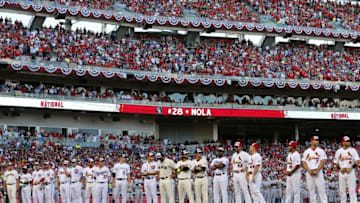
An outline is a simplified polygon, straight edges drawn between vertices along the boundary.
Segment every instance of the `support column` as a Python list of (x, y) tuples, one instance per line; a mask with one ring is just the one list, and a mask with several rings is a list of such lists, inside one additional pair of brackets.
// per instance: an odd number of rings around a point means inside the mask
[(66, 19), (65, 22), (65, 30), (67, 31), (71, 31), (72, 23), (70, 19)]
[(275, 44), (275, 37), (271, 36), (266, 36), (264, 40), (263, 41), (262, 46), (261, 46), (263, 49), (267, 47), (273, 47)]
[(340, 52), (344, 51), (344, 48), (345, 42), (340, 42), (336, 41), (335, 44), (334, 51), (336, 52)]
[(104, 33), (106, 33), (106, 30), (107, 24), (103, 23), (101, 28), (101, 32)]
[(297, 142), (299, 139), (299, 129), (298, 124), (295, 124), (295, 141)]
[(186, 46), (189, 46), (195, 43), (200, 43), (200, 33), (198, 32), (189, 31), (185, 38)]
[(130, 27), (123, 27), (119, 26), (119, 27), (116, 31), (116, 37), (117, 39), (121, 38), (125, 36), (132, 37), (134, 33), (134, 28)]
[(31, 29), (37, 29), (41, 28), (46, 18), (42, 16), (34, 16), (31, 23), (30, 28)]
[(216, 121), (214, 121), (213, 124), (213, 133), (212, 137), (213, 141), (217, 141), (219, 139), (218, 130), (218, 125)]
[(275, 131), (274, 134), (274, 144), (278, 144), (279, 135), (278, 131)]
[(155, 121), (155, 130), (154, 134), (155, 140), (158, 140), (160, 137), (159, 129), (159, 125), (158, 121)]
[(244, 34), (238, 34), (238, 38), (239, 42), (240, 42), (245, 39), (244, 36)]

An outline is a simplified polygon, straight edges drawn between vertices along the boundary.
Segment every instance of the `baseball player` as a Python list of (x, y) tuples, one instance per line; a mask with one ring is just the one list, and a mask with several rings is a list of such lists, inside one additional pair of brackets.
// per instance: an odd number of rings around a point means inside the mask
[(194, 200), (191, 187), (191, 173), (192, 163), (193, 162), (188, 159), (189, 152), (187, 150), (183, 150), (182, 155), (182, 159), (177, 163), (176, 167), (178, 175), (177, 176), (179, 182), (178, 183), (179, 202), (181, 203), (184, 202), (185, 196), (185, 192), (189, 200), (189, 203), (193, 203), (195, 201)]
[(31, 185), (32, 177), (30, 173), (28, 173), (28, 169), (25, 165), (22, 169), (22, 173), (20, 176), (20, 180), (21, 194), (21, 198), (23, 203), (31, 203)]
[(17, 201), (16, 197), (17, 191), (19, 187), (19, 177), (18, 173), (14, 168), (12, 163), (10, 162), (9, 161), (7, 170), (4, 175), (4, 192), (5, 190), (8, 196), (9, 203), (16, 203)]
[(130, 167), (126, 162), (126, 154), (122, 154), (120, 158), (120, 162), (115, 164), (112, 170), (113, 176), (114, 178), (112, 183), (114, 187), (113, 188), (115, 203), (119, 203), (120, 193), (121, 192), (122, 199), (122, 203), (126, 203), (127, 201), (127, 191), (130, 186), (131, 177), (130, 176)]
[(157, 164), (154, 160), (154, 154), (151, 152), (149, 152), (147, 158), (147, 162), (145, 162), (142, 166), (141, 170), (141, 174), (144, 178), (145, 179), (144, 184), (145, 192), (147, 200), (147, 203), (152, 203), (150, 202), (157, 203), (158, 203), (158, 199), (156, 189), (157, 191), (157, 185), (156, 176), (158, 173), (158, 168)]
[(356, 188), (356, 178), (355, 171), (358, 166), (360, 162), (359, 156), (357, 151), (353, 147), (352, 149), (350, 139), (347, 135), (342, 138), (342, 148), (338, 149), (335, 154), (335, 158), (334, 162), (336, 166), (339, 170), (339, 192), (341, 200), (341, 203), (347, 203), (346, 191), (347, 187), (350, 198), (350, 203), (357, 203)]
[[(291, 202), (296, 203), (300, 203), (300, 198), (301, 178), (301, 172), (300, 168), (301, 164), (301, 159), (300, 155), (296, 150), (297, 144), (295, 141), (291, 141), (288, 145), (289, 154), (288, 155), (286, 161), (286, 170), (285, 174), (287, 175), (286, 186), (286, 198), (285, 203), (289, 203)], [(292, 195), (294, 200), (292, 202)]]
[(222, 200), (222, 202), (228, 202), (228, 196), (227, 191), (228, 181), (227, 168), (228, 170), (229, 160), (225, 157), (223, 156), (224, 152), (224, 148), (220, 147), (218, 149), (218, 157), (213, 160), (210, 166), (214, 171), (213, 188), (214, 195), (213, 200), (214, 198), (214, 203), (219, 203), (220, 201), (219, 193), (221, 192)]
[(94, 160), (90, 158), (88, 161), (88, 166), (84, 169), (84, 173), (85, 191), (85, 203), (90, 203), (90, 198), (91, 196), (94, 201), (95, 195), (95, 171)]
[(44, 171), (40, 168), (39, 163), (39, 162), (34, 162), (35, 170), (32, 174), (33, 186), (33, 203), (42, 203), (44, 198), (43, 187), (44, 176)]
[(173, 160), (171, 160), (167, 158), (161, 153), (157, 153), (156, 155), (158, 159), (158, 163), (160, 182), (159, 184), (160, 190), (161, 203), (166, 203), (166, 196), (168, 197), (169, 203), (175, 203), (174, 194), (174, 193), (171, 180), (172, 180), (173, 171), (176, 169), (176, 165)]
[(43, 182), (44, 188), (44, 192), (45, 202), (54, 203), (54, 184), (55, 176), (54, 172), (51, 168), (51, 163), (49, 162), (45, 162), (44, 165), (45, 168), (44, 173), (44, 184)]
[(143, 201), (143, 189), (144, 181), (142, 179), (140, 174), (136, 174), (136, 177), (134, 181), (135, 200), (135, 203), (142, 203)]
[(70, 179), (71, 181), (70, 175), (67, 171), (71, 170), (68, 168), (69, 162), (70, 161), (64, 160), (62, 167), (59, 168), (57, 178), (57, 186), (60, 192), (60, 194), (62, 202), (66, 203), (70, 203), (71, 198), (70, 185)]
[(96, 167), (94, 171), (95, 173), (96, 185), (95, 190), (96, 190), (94, 202), (99, 203), (107, 203), (108, 201), (108, 186), (110, 175), (110, 170), (104, 164), (105, 159), (103, 158), (99, 158), (99, 162), (97, 167)]
[(202, 157), (203, 153), (203, 152), (199, 147), (196, 151), (195, 159), (193, 162), (192, 167), (191, 169), (195, 177), (195, 191), (196, 203), (208, 203), (208, 178), (207, 176), (208, 164), (207, 160)]
[(261, 170), (262, 172), (262, 159), (259, 153), (257, 153), (259, 147), (257, 143), (253, 143), (250, 147), (250, 151), (249, 149), (251, 155), (247, 167), (246, 179), (249, 184), (251, 192), (251, 195), (253, 199), (254, 203), (265, 203), (265, 201), (260, 189), (261, 189), (262, 179)]
[(318, 147), (319, 143), (319, 137), (314, 135), (311, 139), (311, 146), (304, 153), (302, 159), (302, 163), (303, 167), (306, 171), (306, 180), (310, 198), (310, 202), (313, 203), (317, 202), (316, 190), (320, 198), (320, 202), (324, 203), (328, 202), (324, 186), (325, 184), (322, 170), (326, 161), (327, 157), (324, 150)]
[(241, 190), (242, 192), (246, 203), (250, 203), (251, 202), (250, 193), (249, 195), (248, 185), (246, 181), (246, 175), (247, 165), (250, 155), (242, 150), (242, 143), (237, 141), (234, 145), (235, 151), (231, 159), (232, 166), (233, 180), (233, 184), (235, 196), (235, 202), (242, 202), (241, 197)]
[(82, 202), (82, 198), (81, 194), (83, 173), (83, 169), (81, 166), (77, 165), (77, 161), (76, 159), (72, 159), (71, 164), (72, 162), (72, 167), (70, 170), (71, 186), (71, 193), (72, 201), (75, 202)]

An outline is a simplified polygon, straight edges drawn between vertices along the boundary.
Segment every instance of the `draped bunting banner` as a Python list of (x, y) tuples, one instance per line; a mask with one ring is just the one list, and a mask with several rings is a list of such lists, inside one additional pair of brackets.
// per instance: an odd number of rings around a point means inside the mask
[(213, 27), (219, 29), (224, 28), (229, 30), (234, 29), (245, 31), (267, 32), (272, 33), (270, 32), (284, 33), (282, 32), (317, 36), (350, 38), (355, 39), (359, 37), (358, 33), (347, 30), (339, 32), (340, 31), (329, 29), (324, 29), (313, 27), (304, 27), (284, 25), (279, 25), (275, 27), (272, 25), (267, 25), (256, 23), (249, 23), (225, 21), (220, 21), (205, 19), (196, 19), (188, 20), (184, 18), (167, 17), (159, 16), (146, 16), (138, 13), (134, 13), (133, 16), (128, 16), (107, 10), (103, 10), (73, 7), (58, 5), (54, 6), (50, 5), (36, 5), (31, 2), (30, 3), (22, 2), (23, 3), (0, 0), (0, 7), (4, 7), (15, 6), (24, 10), (29, 10), (31, 9), (35, 12), (41, 12), (43, 11), (49, 13), (57, 12), (61, 14), (65, 14), (67, 13), (73, 16), (80, 15), (83, 17), (103, 18), (107, 20), (113, 19), (117, 21), (124, 21), (137, 23), (141, 23), (165, 25), (180, 26), (187, 27), (187, 26), (208, 28)]
[[(89, 75), (93, 77), (97, 77), (101, 75), (107, 78), (113, 78), (117, 76), (119, 78), (126, 79), (128, 78), (128, 74), (133, 75), (135, 79), (140, 81), (146, 79), (151, 82), (156, 82), (160, 81), (165, 84), (167, 84), (171, 82), (175, 82), (176, 84), (180, 85), (186, 82), (190, 84), (201, 84), (207, 86), (213, 84), (220, 87), (226, 85), (224, 84), (231, 85), (232, 83), (230, 79), (224, 78), (223, 79), (219, 78), (215, 79), (209, 78), (191, 77), (188, 75), (157, 75), (157, 73), (129, 73), (121, 72), (121, 70), (116, 70), (110, 69), (107, 71), (96, 70), (96, 69), (91, 70), (79, 68), (74, 69), (70, 68), (47, 67), (43, 67), (31, 65), (12, 64), (8, 66), (15, 71), (28, 70), (32, 72), (36, 72), (41, 71), (49, 73), (53, 73), (57, 72), (67, 76), (71, 74), (75, 74), (80, 77), (87, 75)], [(298, 82), (294, 80), (285, 81), (275, 80), (262, 80), (258, 78), (250, 78), (246, 79), (242, 78), (235, 83), (240, 87), (246, 87), (250, 85), (254, 87), (259, 87), (261, 86), (269, 88), (276, 87), (281, 89), (287, 86), (291, 88), (300, 88), (304, 90), (307, 90), (311, 88), (315, 90), (322, 88), (326, 90), (333, 90), (335, 86), (331, 84), (326, 81), (310, 82), (305, 81), (303, 82)], [(346, 84), (346, 90), (356, 91), (360, 91), (360, 84), (354, 83)]]

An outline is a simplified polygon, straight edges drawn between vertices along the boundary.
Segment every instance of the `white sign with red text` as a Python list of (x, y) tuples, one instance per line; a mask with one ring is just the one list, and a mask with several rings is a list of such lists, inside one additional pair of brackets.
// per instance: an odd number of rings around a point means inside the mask
[(360, 120), (360, 111), (359, 113), (353, 112), (328, 112), (310, 111), (285, 111), (285, 118), (298, 119), (321, 119), (330, 120), (328, 119), (337, 120)]

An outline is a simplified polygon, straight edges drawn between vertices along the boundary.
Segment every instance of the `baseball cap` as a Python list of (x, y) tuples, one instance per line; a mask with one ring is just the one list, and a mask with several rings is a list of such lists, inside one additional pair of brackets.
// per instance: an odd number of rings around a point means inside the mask
[(237, 142), (235, 142), (234, 147), (242, 147), (242, 143), (239, 141)]
[(153, 152), (149, 152), (147, 156), (150, 157), (154, 156), (154, 153)]
[(45, 160), (44, 165), (49, 165), (49, 163), (50, 162), (46, 161)]
[(106, 160), (103, 158), (99, 158), (99, 162), (104, 162)]
[(156, 154), (156, 158), (161, 158), (162, 156), (162, 152), (161, 154), (160, 152)]
[(87, 160), (89, 161), (87, 162), (93, 163), (95, 161), (91, 158)]
[(297, 147), (297, 142), (293, 141), (292, 141), (288, 143), (288, 146)]
[(120, 156), (123, 158), (127, 158), (127, 153), (126, 155), (125, 153)]
[(64, 160), (64, 164), (67, 164), (65, 165), (69, 164), (69, 161), (68, 160)]
[(256, 149), (258, 150), (259, 149), (259, 145), (257, 143), (254, 143), (250, 145), (252, 146)]
[(219, 147), (217, 151), (221, 151), (224, 152), (224, 148), (223, 147)]
[(22, 169), (27, 169), (27, 166), (23, 166)]
[(71, 162), (72, 163), (77, 163), (76, 159), (72, 159)]
[(183, 150), (182, 153), (184, 155), (188, 155), (189, 153), (189, 151), (187, 150)]
[(344, 136), (341, 141), (344, 142), (350, 142), (350, 137), (346, 136)]
[(319, 140), (319, 136), (313, 136), (311, 139), (311, 141), (316, 140), (318, 141)]
[(9, 161), (8, 166), (13, 166), (13, 164), (14, 163), (10, 162)]
[(38, 163), (40, 162), (35, 162), (34, 164), (35, 166), (40, 164)]
[(198, 148), (196, 149), (196, 153), (203, 153), (202, 149)]

